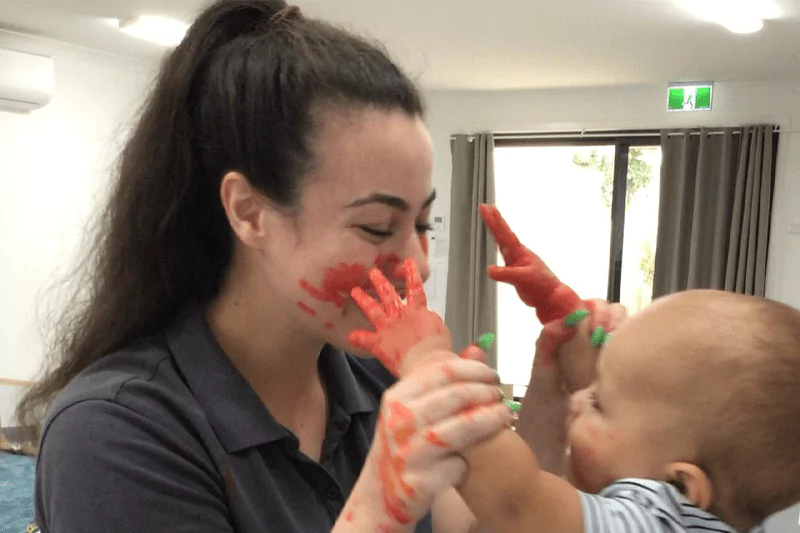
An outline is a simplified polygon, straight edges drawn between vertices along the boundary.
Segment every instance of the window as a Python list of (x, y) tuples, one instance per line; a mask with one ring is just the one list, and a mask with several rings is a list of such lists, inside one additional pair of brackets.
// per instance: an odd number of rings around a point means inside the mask
[[(633, 314), (647, 305), (651, 301), (658, 214), (661, 156), (658, 134), (644, 133), (637, 136), (514, 140), (497, 137), (494, 155), (495, 163), (496, 203), (509, 224), (524, 244), (542, 258), (558, 276), (584, 299), (601, 298), (623, 302)], [(533, 310), (520, 301), (513, 287), (502, 283), (498, 287), (498, 369), (503, 382), (515, 385), (515, 396), (522, 396), (529, 380), (535, 345), (541, 327)]]

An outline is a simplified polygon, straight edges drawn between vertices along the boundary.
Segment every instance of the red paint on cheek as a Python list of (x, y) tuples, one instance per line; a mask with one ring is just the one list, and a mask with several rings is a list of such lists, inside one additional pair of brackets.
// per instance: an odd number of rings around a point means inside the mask
[(367, 284), (367, 269), (365, 265), (356, 263), (352, 264), (340, 263), (339, 267), (326, 269), (324, 278), (320, 287), (316, 287), (305, 279), (301, 279), (299, 283), (301, 288), (307, 292), (310, 296), (318, 301), (332, 303), (335, 307), (340, 308), (344, 306), (352, 289), (357, 286), (361, 287)]
[(304, 303), (302, 302), (297, 302), (298, 307), (304, 312), (309, 315), (313, 317), (317, 315), (317, 314), (316, 310), (315, 310)]

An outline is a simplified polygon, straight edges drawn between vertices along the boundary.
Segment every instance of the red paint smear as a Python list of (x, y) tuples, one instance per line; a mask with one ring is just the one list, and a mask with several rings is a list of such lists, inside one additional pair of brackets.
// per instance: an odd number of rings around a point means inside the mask
[(324, 327), (327, 329), (332, 329), (336, 326), (331, 322), (327, 322)]
[(428, 430), (425, 435), (425, 440), (431, 444), (438, 447), (445, 448), (450, 448), (449, 444), (444, 441), (432, 430)]
[[(368, 269), (365, 265), (358, 263), (341, 263), (335, 268), (326, 268), (321, 287), (316, 287), (304, 278), (299, 281), (300, 287), (316, 300), (333, 304), (336, 308), (340, 308), (344, 306), (353, 288), (358, 287), (369, 288)], [(395, 254), (379, 254), (374, 261), (376, 267), (391, 277), (397, 277), (397, 271), (401, 262), (399, 257)]]
[(347, 522), (353, 522), (355, 517), (354, 513), (351, 511), (349, 511), (345, 513), (344, 518)]
[(452, 367), (449, 363), (444, 363), (441, 365), (441, 369), (446, 376), (449, 382), (453, 383), (457, 381), (457, 377)]
[(473, 404), (469, 406), (461, 413), (465, 416), (471, 421), (474, 420), (474, 415), (476, 411), (480, 409), (481, 406)]
[(314, 287), (311, 283), (304, 279), (300, 279), (300, 286), (304, 290), (313, 298), (319, 301), (331, 303), (338, 308), (343, 307), (352, 289), (357, 286), (362, 286), (366, 283), (367, 277), (367, 268), (361, 264), (352, 264), (340, 263), (339, 267), (326, 269), (322, 284), (320, 288)]
[(375, 266), (379, 269), (389, 278), (395, 278), (397, 277), (402, 278), (404, 274), (402, 267), (401, 260), (397, 254), (386, 254), (380, 253), (375, 260)]
[(405, 446), (410, 438), (416, 433), (416, 429), (413, 423), (413, 413), (405, 406), (398, 402), (393, 402), (389, 404), (390, 415), (387, 424), (387, 429), (393, 433), (395, 441), (399, 447)]
[(315, 310), (304, 303), (302, 302), (297, 302), (298, 307), (303, 311), (312, 317), (317, 315), (317, 314), (316, 310)]
[(387, 515), (399, 524), (409, 524), (412, 520), (406, 505), (399, 494), (400, 490), (413, 499), (415, 495), (414, 489), (403, 480), (403, 474), (405, 467), (405, 463), (401, 456), (393, 456), (389, 444), (391, 438), (399, 445), (406, 444), (413, 434), (414, 427), (413, 420), (413, 415), (407, 407), (397, 402), (393, 402), (387, 406), (389, 410), (388, 417), (381, 417), (380, 426), (382, 444), (378, 464), (378, 469), (383, 495), (384, 505)]

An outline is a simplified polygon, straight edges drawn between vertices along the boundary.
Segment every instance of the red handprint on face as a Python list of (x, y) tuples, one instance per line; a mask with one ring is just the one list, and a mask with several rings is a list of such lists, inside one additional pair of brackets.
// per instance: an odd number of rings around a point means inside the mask
[(505, 261), (505, 266), (491, 266), (488, 272), (490, 278), (496, 281), (508, 283), (514, 286), (522, 301), (536, 309), (537, 316), (542, 324), (563, 318), (573, 311), (584, 308), (582, 300), (571, 288), (561, 282), (540, 258), (522, 244), (495, 207), (484, 204), (480, 206), (480, 213), (486, 226), (493, 236)]
[(369, 271), (369, 278), (380, 300), (380, 304), (369, 296), (359, 287), (353, 288), (351, 296), (375, 329), (375, 333), (359, 330), (349, 333), (349, 344), (375, 355), (395, 376), (400, 376), (400, 368), (409, 349), (424, 339), (437, 336), (442, 337), (442, 347), (450, 348), (449, 332), (439, 316), (427, 308), (427, 301), (419, 272), (413, 260), (407, 259), (403, 265), (405, 274), (407, 291), (407, 302), (405, 306), (394, 287), (376, 268)]

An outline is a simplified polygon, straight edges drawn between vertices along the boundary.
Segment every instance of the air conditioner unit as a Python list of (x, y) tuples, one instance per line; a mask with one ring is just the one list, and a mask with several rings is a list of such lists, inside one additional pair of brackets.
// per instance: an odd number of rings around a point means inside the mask
[(0, 111), (7, 111), (27, 113), (45, 106), (53, 97), (55, 89), (55, 77), (53, 61), (50, 57), (7, 49), (0, 48)]

